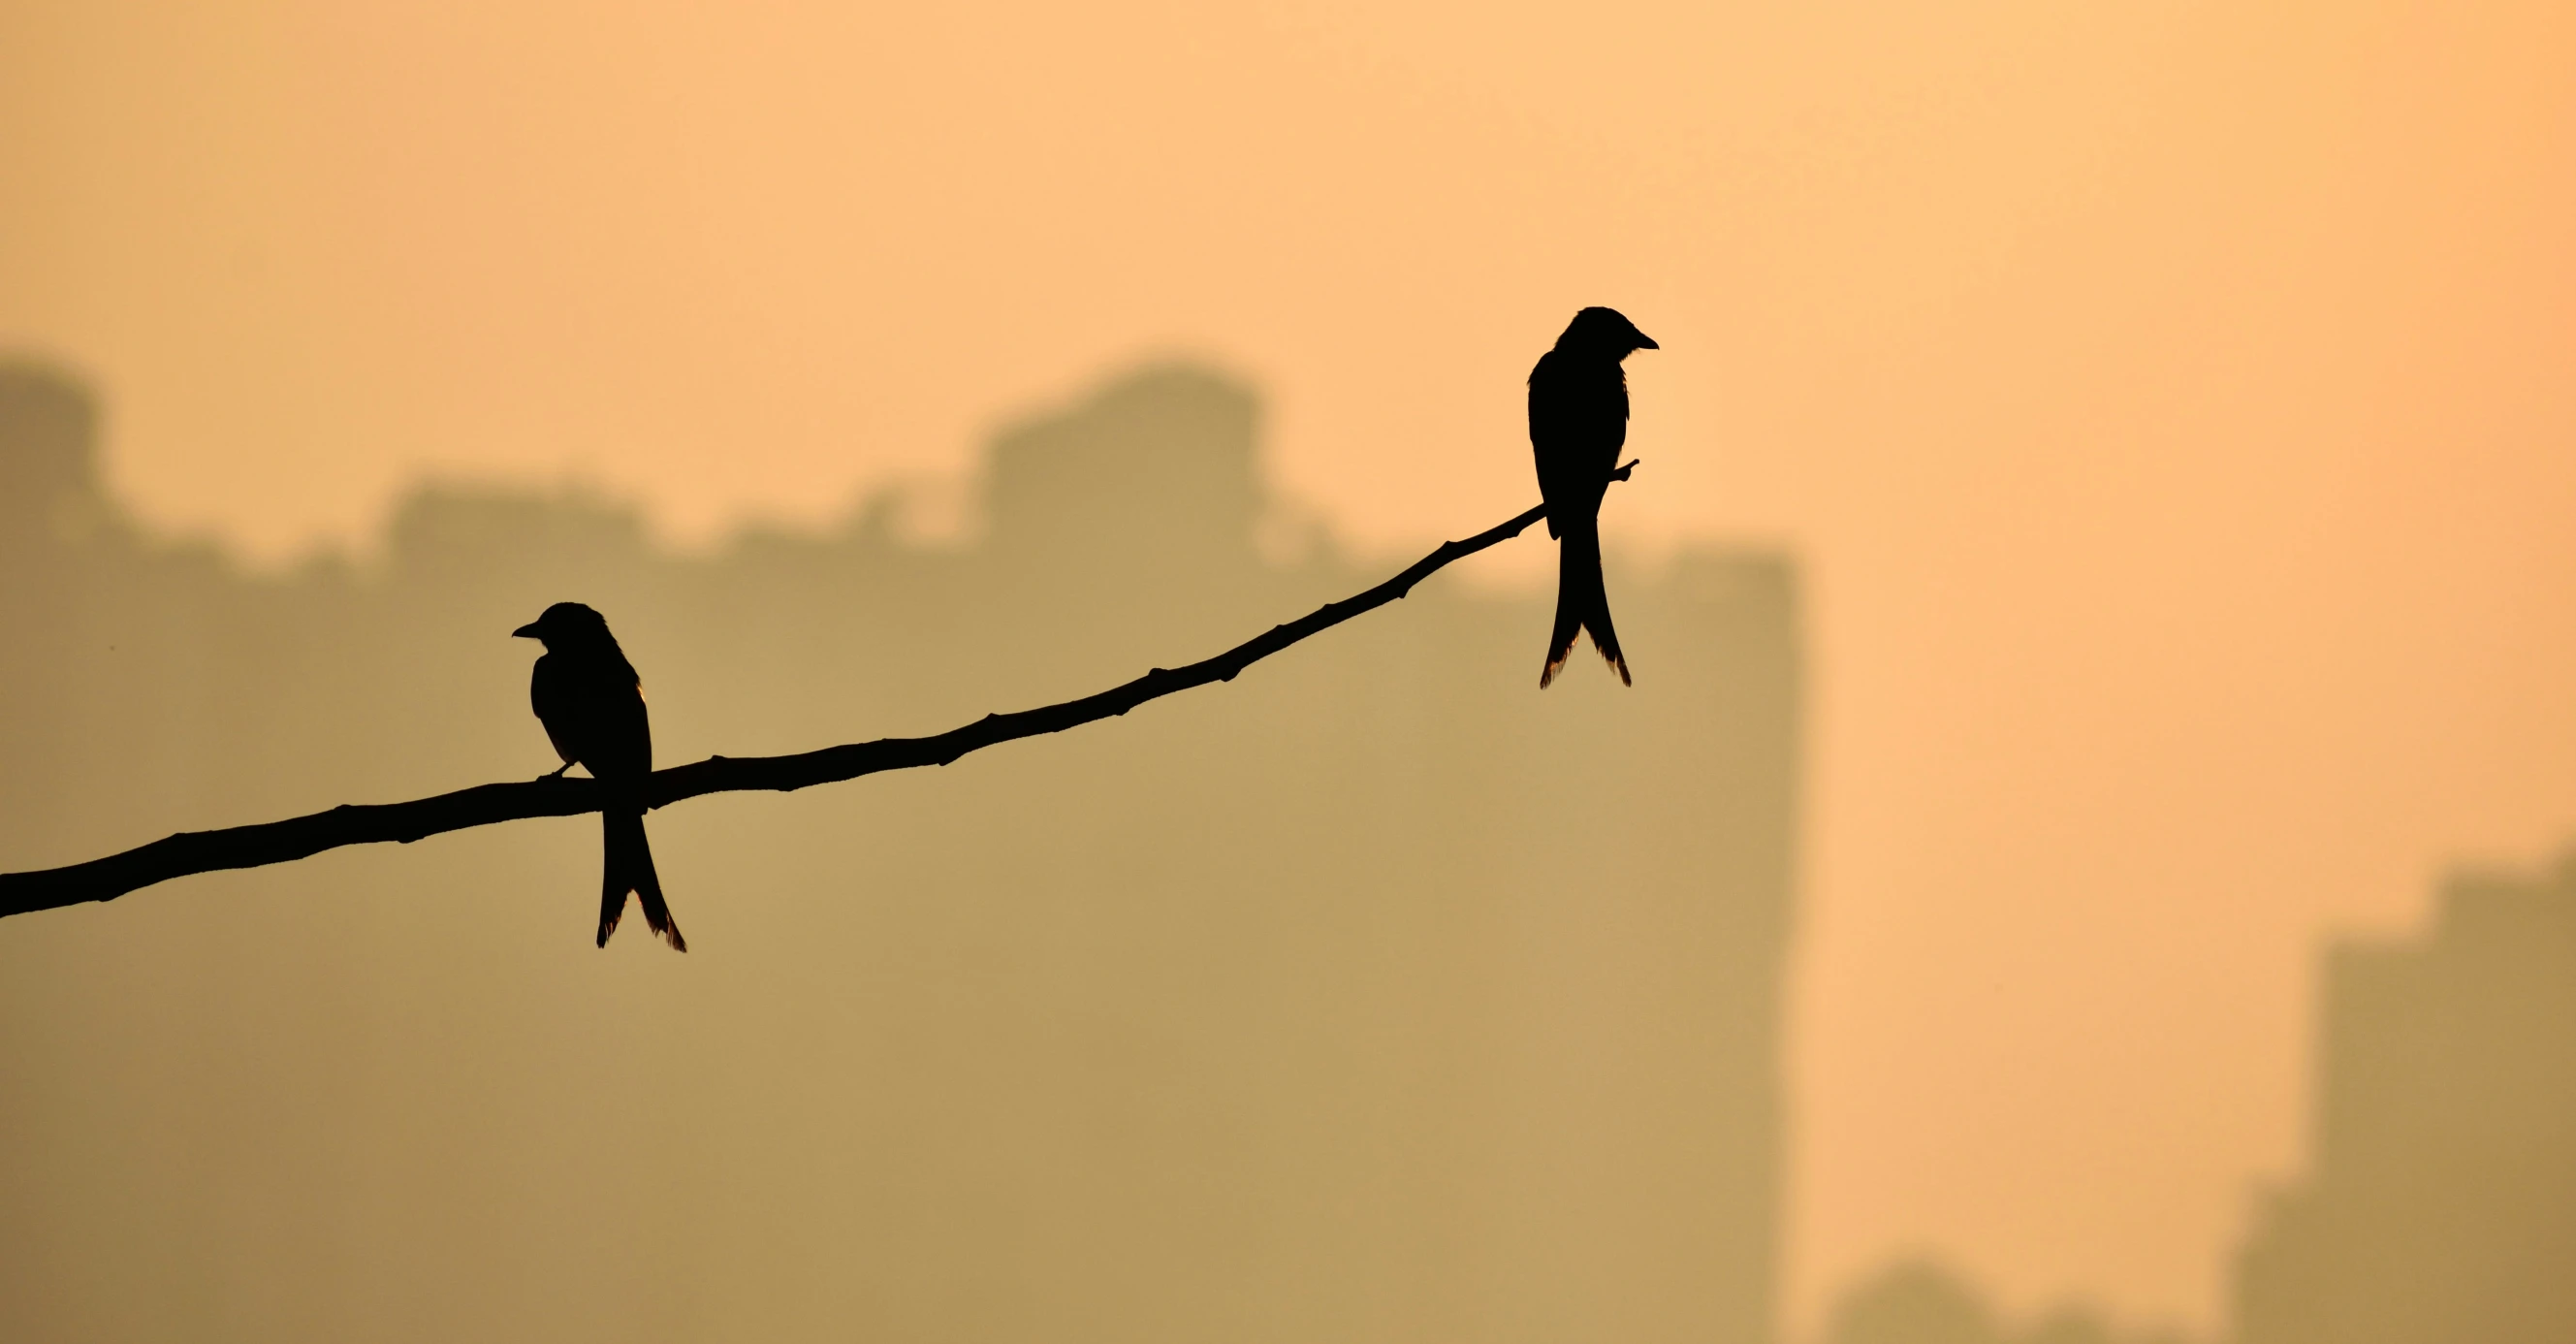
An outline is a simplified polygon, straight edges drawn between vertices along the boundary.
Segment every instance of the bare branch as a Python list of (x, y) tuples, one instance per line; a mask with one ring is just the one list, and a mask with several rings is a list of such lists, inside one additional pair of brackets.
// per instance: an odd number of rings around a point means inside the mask
[[(1327, 629), (1407, 595), (1418, 583), (1446, 565), (1518, 535), (1546, 514), (1543, 504), (1468, 539), (1446, 542), (1407, 569), (1374, 587), (1272, 629), (1215, 657), (1175, 669), (1155, 669), (1122, 685), (1076, 700), (986, 718), (930, 737), (882, 739), (785, 756), (734, 758), (721, 756), (657, 771), (649, 778), (648, 797), (654, 808), (717, 791), (787, 791), (893, 770), (949, 763), (971, 752), (1003, 742), (1062, 731), (1126, 712), (1148, 701), (1213, 682), (1231, 680), (1247, 666)], [(343, 806), (277, 822), (178, 834), (108, 857), (53, 869), (0, 875), (0, 917), (109, 899), (189, 874), (283, 863), (351, 844), (413, 841), (432, 835), (523, 818), (576, 815), (600, 810), (597, 782), (558, 774), (525, 782), (488, 784), (409, 802)], [(1636, 461), (1614, 471), (1613, 480), (1626, 480)]]

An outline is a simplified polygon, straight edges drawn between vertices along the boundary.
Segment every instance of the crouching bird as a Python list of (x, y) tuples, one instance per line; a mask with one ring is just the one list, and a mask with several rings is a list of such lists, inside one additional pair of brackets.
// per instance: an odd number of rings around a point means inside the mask
[(1553, 629), (1539, 686), (1548, 687), (1566, 662), (1578, 631), (1588, 631), (1594, 645), (1626, 684), (1633, 684), (1611, 621), (1603, 578), (1598, 513), (1626, 436), (1629, 405), (1622, 361), (1635, 350), (1660, 348), (1620, 313), (1607, 307), (1587, 307), (1577, 314), (1550, 351), (1541, 356), (1528, 379), (1529, 431), (1550, 535), (1560, 540), (1560, 580)]
[(658, 881), (643, 822), (645, 783), (653, 768), (650, 729), (639, 678), (598, 611), (580, 603), (562, 602), (548, 607), (537, 620), (513, 631), (514, 637), (536, 638), (546, 649), (533, 666), (531, 704), (566, 770), (576, 763), (585, 767), (601, 787), (604, 847), (602, 892), (596, 945), (604, 947), (623, 914), (629, 892), (636, 894), (649, 927), (680, 952), (687, 945), (667, 906)]

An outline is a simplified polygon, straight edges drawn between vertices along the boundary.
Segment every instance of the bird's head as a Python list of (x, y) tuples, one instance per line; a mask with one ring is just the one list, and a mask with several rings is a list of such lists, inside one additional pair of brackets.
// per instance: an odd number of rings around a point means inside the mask
[(513, 637), (535, 638), (550, 649), (613, 642), (604, 619), (596, 610), (577, 602), (558, 602), (547, 608), (538, 619), (513, 631)]
[(1639, 349), (1659, 349), (1657, 343), (1636, 328), (1628, 318), (1613, 308), (1594, 306), (1581, 309), (1557, 341), (1557, 348), (1568, 352), (1618, 360)]

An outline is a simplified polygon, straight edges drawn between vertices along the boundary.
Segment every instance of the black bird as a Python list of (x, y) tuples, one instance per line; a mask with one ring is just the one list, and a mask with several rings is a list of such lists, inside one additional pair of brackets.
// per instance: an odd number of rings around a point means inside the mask
[(598, 612), (581, 603), (561, 602), (548, 607), (537, 620), (514, 631), (513, 636), (539, 639), (547, 651), (533, 665), (531, 704), (566, 769), (580, 763), (601, 784), (604, 846), (602, 896), (596, 944), (603, 948), (621, 918), (629, 891), (638, 896), (648, 927), (682, 953), (687, 945), (664, 901), (644, 828), (641, 790), (653, 767), (649, 723), (638, 675)]
[(1618, 311), (1598, 306), (1583, 308), (1529, 374), (1529, 431), (1550, 534), (1560, 540), (1560, 582), (1553, 630), (1539, 686), (1546, 688), (1565, 664), (1579, 629), (1588, 631), (1595, 646), (1626, 684), (1633, 684), (1609, 616), (1603, 574), (1597, 516), (1626, 436), (1629, 405), (1622, 361), (1635, 350), (1660, 348)]

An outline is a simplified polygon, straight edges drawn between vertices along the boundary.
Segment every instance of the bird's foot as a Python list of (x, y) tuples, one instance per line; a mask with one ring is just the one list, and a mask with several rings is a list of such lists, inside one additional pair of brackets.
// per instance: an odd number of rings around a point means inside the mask
[(561, 779), (565, 778), (573, 763), (568, 762), (554, 771), (538, 776), (539, 781)]
[(1633, 459), (1624, 465), (1618, 467), (1611, 473), (1609, 479), (1617, 481), (1626, 481), (1630, 479), (1631, 472), (1641, 463), (1642, 459)]

